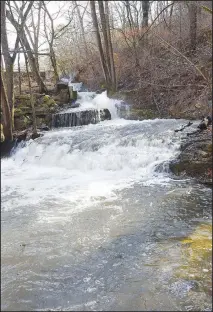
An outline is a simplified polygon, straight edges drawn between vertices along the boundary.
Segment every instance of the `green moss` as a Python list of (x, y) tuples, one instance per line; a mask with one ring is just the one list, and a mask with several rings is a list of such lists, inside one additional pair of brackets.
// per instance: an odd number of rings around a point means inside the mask
[(50, 98), (50, 96), (48, 95), (44, 95), (43, 100), (43, 102), (47, 102)]
[(212, 153), (212, 143), (208, 145), (207, 148), (208, 153)]
[(24, 114), (21, 108), (15, 108), (14, 111), (14, 115), (15, 117), (22, 116)]
[(25, 127), (29, 126), (31, 123), (31, 118), (30, 120), (29, 116), (24, 116), (23, 118), (23, 122)]
[(190, 279), (192, 278), (197, 280), (201, 280), (205, 283), (211, 279), (211, 267), (210, 262), (211, 264), (212, 244), (212, 224), (201, 224), (190, 236), (185, 239), (181, 240), (182, 246), (182, 256), (183, 264), (177, 269), (176, 274), (179, 278)]
[(52, 107), (56, 106), (56, 104), (53, 98), (50, 98), (50, 96), (46, 95), (43, 97), (43, 101), (42, 106), (45, 107), (49, 107), (47, 108)]
[(17, 95), (16, 94), (15, 99), (20, 100), (30, 100), (30, 95), (29, 94), (26, 94), (22, 95)]

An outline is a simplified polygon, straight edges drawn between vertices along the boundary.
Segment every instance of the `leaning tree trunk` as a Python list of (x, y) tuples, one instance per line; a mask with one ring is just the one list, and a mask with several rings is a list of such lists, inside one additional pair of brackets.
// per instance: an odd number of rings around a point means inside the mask
[(57, 63), (55, 53), (53, 48), (49, 43), (50, 53), (50, 58), (51, 62), (54, 72), (54, 73), (56, 84), (59, 80), (59, 76), (57, 67)]
[(109, 85), (109, 77), (107, 68), (104, 56), (104, 54), (101, 41), (100, 33), (99, 31), (97, 18), (95, 8), (95, 2), (92, 0), (90, 2), (90, 4), (92, 17), (93, 25), (95, 31), (97, 43), (99, 51), (102, 68), (105, 79), (107, 86)]
[(13, 140), (12, 127), (12, 121), (10, 107), (8, 102), (7, 95), (5, 88), (3, 76), (2, 69), (1, 71), (1, 79), (0, 83), (1, 97), (1, 106), (3, 115), (2, 118), (2, 122), (3, 126), (4, 134), (6, 140)]
[(37, 83), (40, 88), (40, 92), (42, 93), (46, 93), (48, 91), (46, 86), (45, 86), (44, 82), (41, 77), (39, 71), (37, 67), (37, 63), (35, 58), (33, 55), (30, 45), (24, 32), (23, 30), (23, 32), (20, 37), (21, 37), (21, 41), (23, 46), (25, 47), (31, 69), (32, 73), (33, 72), (36, 79)]

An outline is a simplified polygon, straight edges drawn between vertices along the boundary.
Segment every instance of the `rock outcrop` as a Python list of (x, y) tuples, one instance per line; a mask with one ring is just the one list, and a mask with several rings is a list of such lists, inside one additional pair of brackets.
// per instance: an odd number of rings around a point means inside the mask
[(195, 178), (198, 182), (209, 185), (212, 185), (212, 128), (208, 128), (208, 130), (202, 131), (189, 136), (186, 141), (181, 148), (181, 153), (178, 158), (170, 164), (170, 168), (173, 173), (181, 177), (188, 176)]
[[(28, 94), (24, 94), (26, 95), (19, 95), (15, 97), (14, 121), (15, 129), (18, 131), (23, 130), (27, 128), (32, 125), (32, 111), (30, 99), (30, 95)], [(51, 118), (52, 114), (56, 112), (58, 110), (58, 106), (55, 102), (53, 98), (48, 95), (42, 94), (34, 94), (34, 103), (36, 115), (37, 126), (39, 127), (44, 123), (48, 125), (49, 127), (51, 124)]]
[(76, 111), (70, 112), (65, 112), (59, 113), (52, 115), (52, 127), (56, 128), (61, 127), (69, 127), (86, 125), (91, 124), (95, 124), (99, 122), (101, 119), (101, 121), (105, 120), (109, 120), (111, 119), (111, 115), (108, 109), (104, 109), (100, 111), (100, 118), (98, 110), (96, 110), (92, 109), (92, 110), (79, 111), (75, 112)]

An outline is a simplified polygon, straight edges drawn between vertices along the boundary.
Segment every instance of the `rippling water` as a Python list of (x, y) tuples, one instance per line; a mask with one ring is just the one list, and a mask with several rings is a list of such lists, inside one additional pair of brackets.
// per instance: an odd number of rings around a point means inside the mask
[(2, 202), (2, 300), (1, 304), (2, 310), (73, 310), (77, 311), (114, 310), (145, 310), (162, 311), (211, 310), (211, 261), (209, 245), (205, 245), (205, 258), (201, 252), (198, 255), (200, 272), (198, 277), (182, 269), (188, 267), (198, 269), (196, 258), (189, 263), (190, 258), (186, 252), (189, 244), (182, 243), (201, 226), (211, 224), (211, 190), (195, 183), (192, 179), (179, 180), (168, 171), (168, 162), (179, 154), (182, 133), (173, 132), (187, 121), (179, 120), (160, 120), (132, 121), (115, 118), (98, 124), (50, 131), (40, 138), (20, 146), (10, 158), (2, 160), (1, 180)]

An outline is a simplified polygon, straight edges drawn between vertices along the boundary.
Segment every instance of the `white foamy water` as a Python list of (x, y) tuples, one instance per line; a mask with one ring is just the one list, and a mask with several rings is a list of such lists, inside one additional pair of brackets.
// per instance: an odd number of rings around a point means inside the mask
[[(211, 209), (209, 205), (211, 194), (201, 190), (192, 183), (174, 180), (166, 170), (166, 164), (178, 155), (182, 133), (173, 132), (184, 123), (180, 120), (159, 120), (131, 121), (116, 118), (87, 126), (57, 129), (45, 133), (44, 136), (18, 147), (10, 158), (1, 160), (1, 173), (2, 275), (2, 296), (1, 307), (3, 311), (71, 311), (76, 310), (80, 311), (147, 310), (159, 310), (159, 301), (161, 311), (173, 310), (175, 303), (165, 285), (174, 268), (180, 260), (176, 242), (169, 245), (169, 254), (167, 267), (172, 268), (166, 276), (159, 266), (147, 266), (148, 262), (165, 263), (165, 249), (161, 250), (169, 237), (184, 236), (190, 228), (188, 219), (209, 217)], [(81, 104), (87, 102), (92, 107), (107, 108), (111, 106), (111, 114), (116, 105), (103, 94), (98, 95), (85, 93), (81, 93)], [(201, 291), (194, 310), (206, 303), (210, 306), (208, 297)], [(140, 302), (142, 290), (146, 301), (146, 307)], [(184, 310), (180, 308), (183, 303), (179, 301), (177, 311)]]
[(68, 86), (73, 88), (73, 91), (80, 91), (82, 87), (82, 82), (78, 83), (69, 82), (68, 85)]
[(78, 94), (78, 98), (77, 102), (80, 103), (80, 106), (76, 108), (71, 108), (64, 111), (62, 113), (76, 112), (88, 110), (96, 110), (101, 111), (99, 110), (107, 109), (109, 110), (111, 114), (111, 118), (114, 119), (118, 118), (116, 103), (118, 106), (119, 102), (118, 100), (111, 99), (107, 97), (107, 91), (104, 91), (104, 92), (100, 94), (96, 94), (95, 92), (79, 92)]
[(95, 125), (51, 131), (47, 133), (42, 137), (36, 140), (27, 142), (25, 148), (19, 148), (11, 158), (2, 160), (2, 193), (3, 209), (12, 209), (26, 205), (44, 205), (49, 200), (53, 200), (67, 207), (68, 203), (72, 204), (67, 211), (71, 213), (85, 209), (100, 200), (113, 200), (116, 196), (116, 191), (128, 187), (137, 182), (152, 184), (165, 182), (168, 178), (165, 174), (156, 172), (156, 166), (175, 157), (178, 152), (179, 142), (173, 140), (174, 134), (171, 128), (177, 126), (177, 121), (159, 120), (154, 120), (140, 122), (117, 119)]

